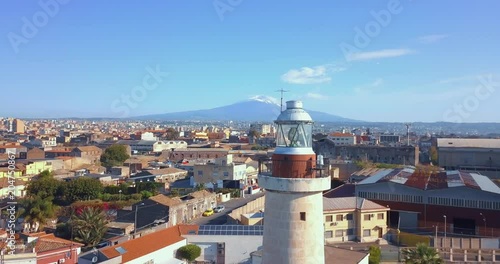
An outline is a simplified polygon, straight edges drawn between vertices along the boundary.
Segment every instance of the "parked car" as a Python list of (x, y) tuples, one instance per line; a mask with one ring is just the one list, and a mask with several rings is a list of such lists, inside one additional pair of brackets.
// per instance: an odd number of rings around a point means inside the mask
[(214, 214), (214, 210), (212, 209), (207, 209), (203, 214), (203, 216), (210, 216)]
[(220, 205), (214, 208), (215, 213), (218, 213), (224, 211), (225, 207), (224, 205)]

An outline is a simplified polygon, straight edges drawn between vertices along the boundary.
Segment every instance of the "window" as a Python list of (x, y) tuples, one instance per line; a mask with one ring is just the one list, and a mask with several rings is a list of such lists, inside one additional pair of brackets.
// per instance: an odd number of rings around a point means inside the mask
[(198, 171), (198, 176), (202, 176), (203, 175), (203, 171), (199, 170), (201, 171)]
[(351, 229), (347, 229), (347, 233), (346, 234), (347, 236), (351, 236), (354, 235), (354, 230), (352, 227)]
[(335, 237), (342, 237), (343, 235), (343, 230), (336, 230), (335, 233)]
[(353, 214), (347, 214), (346, 217), (347, 222), (348, 221), (352, 221), (353, 219)]
[(336, 221), (343, 221), (343, 215), (336, 215)]
[(326, 215), (326, 222), (332, 222), (333, 220), (333, 216), (332, 215), (328, 215), (327, 217)]
[(369, 214), (365, 214), (364, 217), (365, 222), (366, 221), (370, 221), (371, 219), (371, 215)]
[(300, 220), (302, 221), (306, 221), (306, 213), (304, 212), (300, 212)]
[(377, 216), (378, 221), (379, 220), (383, 220), (384, 218), (384, 213), (378, 213)]
[(326, 231), (325, 234), (325, 238), (332, 238), (333, 236), (333, 231)]
[(371, 230), (369, 229), (364, 229), (363, 232), (363, 237), (370, 237), (371, 235)]

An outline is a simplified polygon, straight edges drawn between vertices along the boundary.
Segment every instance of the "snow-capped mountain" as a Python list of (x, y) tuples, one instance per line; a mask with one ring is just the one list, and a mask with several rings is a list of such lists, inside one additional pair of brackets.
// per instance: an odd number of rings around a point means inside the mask
[(269, 104), (273, 104), (279, 106), (280, 106), (280, 101), (277, 99), (272, 97), (259, 95), (250, 98), (247, 100), (252, 100), (261, 102)]
[[(269, 122), (275, 120), (280, 113), (280, 101), (274, 98), (266, 96), (256, 96), (246, 100), (229, 105), (209, 109), (178, 112), (151, 115), (136, 117), (140, 119), (163, 120), (217, 120), (224, 121), (228, 120), (241, 121), (262, 121)], [(307, 110), (313, 119), (318, 122), (352, 122), (357, 120), (353, 120), (322, 112)]]

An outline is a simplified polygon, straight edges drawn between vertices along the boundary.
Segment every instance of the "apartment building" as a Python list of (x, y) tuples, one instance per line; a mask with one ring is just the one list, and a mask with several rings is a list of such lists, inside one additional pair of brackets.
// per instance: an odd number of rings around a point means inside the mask
[(371, 242), (375, 241), (379, 239), (384, 239), (387, 232), (387, 212), (389, 208), (363, 198), (351, 197), (344, 197), (340, 198), (323, 198), (323, 208), (325, 220), (324, 224), (325, 228), (325, 238), (327, 242), (343, 242), (348, 241)]
[(243, 163), (244, 164), (237, 164), (233, 162), (233, 155), (228, 155), (225, 157), (218, 158), (213, 162), (209, 162), (202, 164), (195, 164), (193, 169), (194, 175), (194, 184), (204, 184), (208, 188), (213, 188), (213, 185), (215, 182), (220, 189), (223, 185), (223, 180), (235, 180), (240, 181), (240, 185), (244, 186), (247, 180), (247, 165)]
[(331, 140), (335, 143), (335, 145), (341, 146), (348, 145), (356, 145), (357, 140), (356, 139), (356, 135), (348, 133), (343, 133), (336, 132), (329, 134), (327, 138)]

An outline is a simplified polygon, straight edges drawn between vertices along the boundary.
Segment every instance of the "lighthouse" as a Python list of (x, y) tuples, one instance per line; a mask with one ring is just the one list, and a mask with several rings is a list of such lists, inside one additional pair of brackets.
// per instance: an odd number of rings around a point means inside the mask
[(277, 146), (270, 160), (264, 161), (259, 165), (259, 185), (266, 190), (265, 199), (265, 208), (262, 264), (324, 264), (324, 248), (323, 191), (330, 189), (330, 176), (322, 174), (323, 160), (321, 156), (317, 157), (312, 148), (312, 133), (313, 121), (308, 113), (303, 108), (302, 101), (287, 101), (286, 110), (282, 111), (275, 122), (277, 126), (277, 137), (276, 142)]

